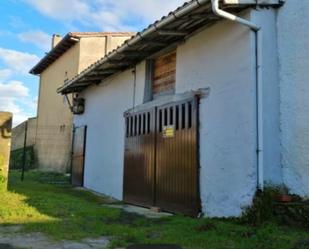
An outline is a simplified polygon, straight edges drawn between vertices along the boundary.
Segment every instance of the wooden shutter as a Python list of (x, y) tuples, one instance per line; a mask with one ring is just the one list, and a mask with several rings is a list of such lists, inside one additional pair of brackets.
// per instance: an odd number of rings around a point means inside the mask
[(174, 93), (175, 86), (176, 72), (176, 50), (173, 51), (168, 53), (160, 56), (155, 59), (154, 61), (152, 89), (153, 95), (155, 97), (159, 95), (170, 94)]

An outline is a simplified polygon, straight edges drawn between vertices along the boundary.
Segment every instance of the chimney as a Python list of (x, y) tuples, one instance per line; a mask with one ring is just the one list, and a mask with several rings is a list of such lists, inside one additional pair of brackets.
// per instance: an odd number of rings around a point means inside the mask
[(61, 36), (57, 34), (53, 34), (52, 39), (52, 45), (51, 43), (52, 47), (51, 46), (52, 50), (62, 39), (62, 37)]

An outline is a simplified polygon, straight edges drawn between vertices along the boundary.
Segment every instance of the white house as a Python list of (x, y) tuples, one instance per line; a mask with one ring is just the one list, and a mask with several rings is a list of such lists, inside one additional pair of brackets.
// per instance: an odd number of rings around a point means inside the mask
[(140, 32), (58, 89), (61, 94), (74, 94), (76, 107), (74, 123), (77, 128), (73, 159), (73, 171), (85, 187), (127, 202), (143, 206), (157, 206), (165, 210), (193, 215), (201, 212), (210, 217), (238, 216), (250, 205), (257, 189), (262, 189), (267, 184), (287, 186), (291, 192), (305, 197), (309, 195), (309, 79), (308, 72), (309, 66), (309, 0), (226, 0), (191, 0)]

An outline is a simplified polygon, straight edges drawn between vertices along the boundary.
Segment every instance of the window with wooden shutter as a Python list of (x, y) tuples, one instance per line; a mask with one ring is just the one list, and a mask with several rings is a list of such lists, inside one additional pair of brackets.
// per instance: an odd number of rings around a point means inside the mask
[(173, 94), (175, 89), (176, 71), (176, 50), (173, 51), (168, 53), (160, 56), (153, 60), (153, 72), (152, 89), (152, 93), (154, 98), (161, 95), (172, 94)]

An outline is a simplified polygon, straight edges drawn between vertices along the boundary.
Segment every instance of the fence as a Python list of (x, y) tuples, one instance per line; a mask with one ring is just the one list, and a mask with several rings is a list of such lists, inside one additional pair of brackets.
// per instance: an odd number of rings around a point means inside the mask
[(63, 125), (59, 126), (55, 125), (56, 126), (38, 126), (37, 129), (36, 139), (35, 146), (35, 154), (37, 163), (37, 167), (46, 171), (65, 172), (69, 172), (71, 163), (72, 135), (72, 126), (67, 126)]
[[(10, 160), (10, 169), (22, 169), (23, 165), (24, 165), (26, 169), (34, 169), (36, 164), (35, 161), (34, 150), (34, 146), (29, 146), (25, 148), (25, 151), (24, 150), (24, 148), (22, 148), (11, 151)], [(24, 159), (24, 154), (25, 152), (25, 162), (23, 161)]]
[(11, 154), (10, 165), (10, 169), (20, 169), (24, 168), (25, 170), (37, 168), (44, 171), (63, 172), (61, 173), (70, 172), (71, 158), (72, 136), (72, 126), (68, 125), (39, 125), (33, 122), (31, 124), (28, 120), (13, 129), (13, 137)]

